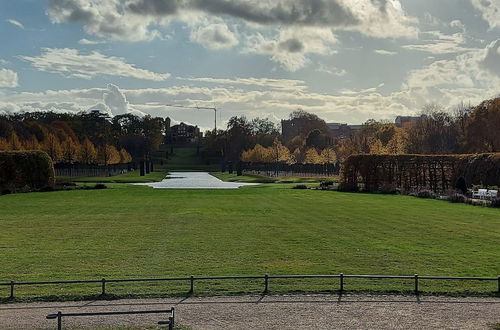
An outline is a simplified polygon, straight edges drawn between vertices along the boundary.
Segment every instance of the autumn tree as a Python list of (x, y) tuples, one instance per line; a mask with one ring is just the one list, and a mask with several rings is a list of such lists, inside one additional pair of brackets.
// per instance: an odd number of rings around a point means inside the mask
[(97, 153), (95, 147), (91, 141), (87, 138), (85, 137), (81, 146), (80, 150), (79, 157), (78, 156), (80, 162), (86, 164), (93, 164), (96, 162), (97, 158)]
[(332, 149), (334, 148), (326, 148), (322, 150), (320, 156), (322, 159), (323, 163), (329, 164), (333, 164), (337, 162), (337, 157), (335, 151)]
[(42, 149), (50, 156), (54, 163), (59, 163), (62, 159), (62, 150), (60, 142), (58, 138), (54, 134), (50, 133), (48, 133), (44, 139)]

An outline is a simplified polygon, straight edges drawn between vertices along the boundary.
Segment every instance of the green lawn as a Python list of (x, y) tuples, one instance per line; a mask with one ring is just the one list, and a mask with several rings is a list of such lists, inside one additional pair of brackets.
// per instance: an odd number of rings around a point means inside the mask
[[(356, 194), (322, 191), (288, 189), (291, 185), (265, 185), (232, 190), (156, 190), (146, 187), (110, 183), (111, 189), (66, 191), (9, 195), (0, 196), (0, 282), (23, 281), (144, 277), (162, 277), (200, 275), (322, 274), (370, 274), (484, 276), (500, 275), (500, 210), (403, 196)], [(187, 292), (188, 284), (111, 284), (107, 292), (117, 294), (179, 294)], [(313, 291), (335, 290), (338, 286), (337, 280), (272, 280), (270, 292)], [(472, 292), (490, 294), (497, 290), (497, 283), (449, 283), (426, 281), (421, 284), (421, 290), (428, 292)], [(19, 296), (78, 295), (99, 293), (97, 285), (77, 285), (69, 287), (21, 287), (15, 291)], [(217, 283), (196, 283), (196, 292), (202, 294), (258, 292), (262, 289), (262, 281)], [(371, 281), (348, 279), (346, 283), (346, 290), (411, 290), (413, 283), (398, 281)], [(8, 287), (0, 287), (0, 297), (8, 295)]]
[(233, 182), (259, 183), (278, 183), (282, 184), (295, 183), (319, 183), (322, 181), (329, 181), (331, 180), (338, 181), (338, 178), (306, 177), (278, 177), (274, 178), (258, 175), (252, 175), (250, 174), (239, 176), (234, 172), (231, 175), (227, 172), (211, 172), (212, 175), (224, 181)]

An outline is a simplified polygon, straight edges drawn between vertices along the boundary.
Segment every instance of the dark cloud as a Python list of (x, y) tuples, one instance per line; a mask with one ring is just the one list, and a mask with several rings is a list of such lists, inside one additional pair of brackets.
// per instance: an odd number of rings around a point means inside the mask
[(278, 45), (280, 49), (290, 53), (298, 53), (303, 51), (304, 49), (304, 45), (300, 40), (296, 39), (289, 39), (283, 42), (282, 42)]
[(163, 16), (176, 14), (178, 10), (182, 5), (182, 0), (152, 0), (146, 1), (140, 0), (138, 1), (131, 1), (127, 3), (126, 7), (131, 11), (137, 14), (149, 15), (158, 16)]
[(179, 9), (200, 11), (216, 15), (226, 15), (255, 23), (266, 25), (276, 24), (293, 25), (318, 26), (348, 26), (358, 24), (358, 20), (349, 9), (344, 7), (335, 0), (295, 0), (287, 1), (279, 0), (273, 1), (271, 7), (258, 1), (238, 0), (133, 0), (127, 4), (127, 8), (133, 12), (139, 14), (158, 16), (163, 16), (175, 14)]

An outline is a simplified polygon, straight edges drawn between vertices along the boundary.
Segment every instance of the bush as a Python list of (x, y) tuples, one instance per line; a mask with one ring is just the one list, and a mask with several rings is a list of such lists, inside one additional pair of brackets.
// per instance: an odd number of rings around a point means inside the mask
[(452, 193), (454, 194), (450, 195), (450, 199), (449, 197), (450, 202), (455, 203), (465, 203), (467, 199), (463, 194), (459, 193)]
[(494, 198), (491, 202), (490, 206), (494, 208), (500, 208), (500, 198), (498, 197), (496, 198)]
[(39, 151), (35, 151), (15, 152), (0, 152), (0, 191), (21, 192), (37, 190), (47, 187), (53, 187), (55, 183), (55, 174), (52, 160), (45, 152)]
[(429, 190), (421, 190), (416, 193), (416, 197), (430, 199), (434, 199), (436, 198), (436, 194), (433, 191)]
[(291, 189), (308, 189), (306, 185), (302, 184), (298, 184), (300, 185), (296, 185)]
[(107, 189), (107, 186), (104, 184), (96, 184), (94, 187), (94, 189)]
[(359, 190), (358, 185), (354, 183), (345, 183), (341, 182), (338, 187), (338, 191), (345, 192), (358, 192)]
[(384, 194), (395, 194), (399, 193), (399, 191), (397, 187), (393, 184), (387, 183), (383, 183), (380, 188), (379, 191), (379, 193)]

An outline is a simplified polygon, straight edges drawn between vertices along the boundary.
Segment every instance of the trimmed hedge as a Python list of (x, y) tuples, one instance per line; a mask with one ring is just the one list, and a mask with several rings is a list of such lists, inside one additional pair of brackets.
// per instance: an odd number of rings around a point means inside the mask
[(30, 191), (54, 187), (55, 181), (55, 176), (53, 163), (50, 157), (45, 152), (39, 151), (14, 151), (12, 152), (0, 152), (0, 194), (5, 193), (25, 191)]
[(436, 192), (445, 192), (449, 190), (465, 190), (473, 185), (480, 185), (485, 187), (500, 186), (500, 153), (484, 154), (436, 155), (352, 155), (343, 164), (341, 174), (341, 183), (346, 186), (353, 186), (371, 192), (379, 192), (384, 185), (391, 184), (402, 190), (409, 192), (426, 189)]

